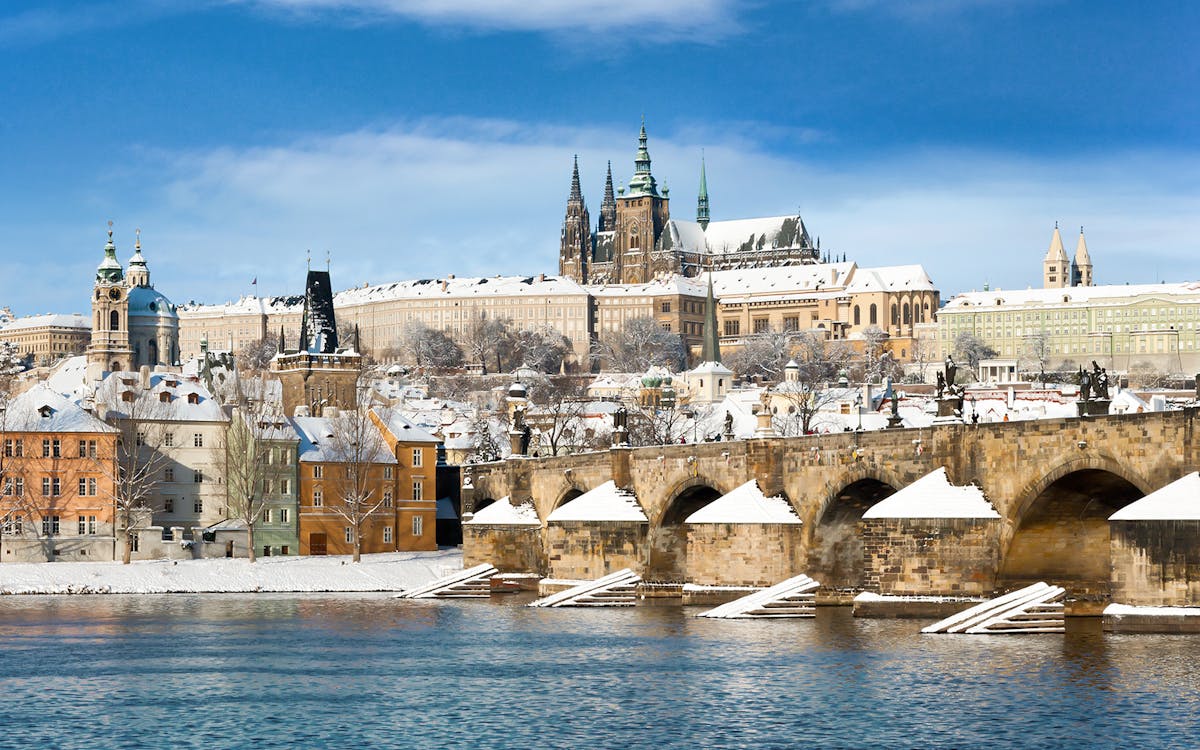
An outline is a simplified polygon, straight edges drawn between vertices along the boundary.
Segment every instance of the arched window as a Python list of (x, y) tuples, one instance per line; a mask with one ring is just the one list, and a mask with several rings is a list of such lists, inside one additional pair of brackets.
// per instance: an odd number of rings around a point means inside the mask
[(119, 330), (120, 326), (120, 319), (119, 312), (115, 310), (110, 312), (110, 330), (115, 331)]
[(147, 344), (148, 360), (148, 364), (152, 366), (159, 364), (157, 343), (154, 339), (150, 339)]
[(878, 322), (877, 308), (876, 304), (872, 303), (869, 309), (869, 319), (871, 325), (876, 325)]
[(899, 310), (897, 305), (894, 302), (891, 306), (891, 325), (898, 325), (900, 321), (899, 318)]
[(861, 325), (860, 307), (855, 304), (853, 312), (853, 324), (856, 326)]
[(912, 321), (911, 318), (911, 309), (909, 303), (903, 303), (903, 323), (906, 325), (910, 325)]

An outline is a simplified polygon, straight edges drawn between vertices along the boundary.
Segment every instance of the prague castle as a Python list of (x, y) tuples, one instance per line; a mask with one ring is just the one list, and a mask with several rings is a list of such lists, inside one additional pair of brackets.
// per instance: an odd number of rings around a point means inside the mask
[(561, 236), (559, 273), (581, 284), (638, 284), (675, 275), (694, 277), (706, 270), (784, 266), (817, 263), (820, 256), (800, 216), (783, 216), (711, 222), (705, 168), (702, 160), (695, 222), (670, 217), (669, 189), (660, 189), (652, 173), (646, 130), (643, 122), (635, 159), (635, 172), (628, 185), (614, 192), (610, 162), (599, 217), (594, 232), (582, 193), (578, 164), (576, 159)]

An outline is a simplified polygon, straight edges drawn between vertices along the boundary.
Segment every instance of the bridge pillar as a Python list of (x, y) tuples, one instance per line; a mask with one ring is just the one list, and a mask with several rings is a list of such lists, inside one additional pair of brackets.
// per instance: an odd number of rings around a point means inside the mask
[(510, 500), (514, 506), (532, 499), (531, 478), (532, 463), (523, 456), (511, 456), (506, 460), (507, 476), (507, 483)]
[(609, 455), (611, 464), (611, 477), (617, 488), (633, 490), (633, 483), (631, 469), (631, 448), (626, 445), (621, 446), (615, 446), (609, 449)]
[(760, 438), (746, 441), (748, 474), (757, 481), (762, 492), (769, 497), (782, 494), (784, 490), (783, 462), (784, 454), (784, 441), (777, 438)]

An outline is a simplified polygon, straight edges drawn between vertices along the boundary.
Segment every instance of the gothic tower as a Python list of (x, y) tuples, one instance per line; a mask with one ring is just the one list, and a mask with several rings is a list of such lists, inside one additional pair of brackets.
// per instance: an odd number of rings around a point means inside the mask
[(700, 179), (700, 187), (698, 196), (697, 211), (697, 223), (699, 223), (702, 229), (706, 230), (710, 221), (709, 200), (707, 189), (705, 165), (703, 154), (702, 159)]
[(1093, 267), (1087, 247), (1082, 225), (1072, 265), (1072, 286), (1093, 286)]
[(635, 162), (635, 173), (629, 183), (628, 191), (617, 198), (616, 236), (614, 259), (621, 283), (646, 283), (656, 275), (650, 260), (669, 218), (669, 206), (666, 189), (660, 194), (651, 171), (651, 160), (648, 152), (646, 131), (643, 119)]
[(590, 218), (582, 194), (578, 166), (578, 160), (576, 155), (574, 164), (566, 214), (563, 224), (560, 241), (560, 260), (559, 273), (581, 283), (588, 283), (588, 269), (592, 246), (590, 230)]
[(598, 226), (598, 232), (611, 232), (616, 230), (616, 215), (617, 209), (612, 178), (611, 161), (608, 162), (603, 201), (601, 205)]
[(1071, 285), (1071, 271), (1070, 262), (1065, 252), (1058, 226), (1056, 222), (1049, 249), (1043, 261), (1044, 281), (1044, 288), (1064, 288)]
[(132, 369), (133, 359), (129, 341), (128, 318), (128, 291), (122, 266), (116, 257), (116, 250), (113, 238), (112, 224), (110, 220), (107, 243), (104, 248), (104, 257), (97, 269), (92, 300), (92, 328), (91, 341), (87, 350), (87, 378), (93, 382), (103, 379), (104, 373)]

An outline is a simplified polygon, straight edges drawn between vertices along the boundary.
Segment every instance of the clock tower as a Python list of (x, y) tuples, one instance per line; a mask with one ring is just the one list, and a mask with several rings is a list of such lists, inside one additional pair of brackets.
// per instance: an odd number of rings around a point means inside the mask
[(91, 341), (87, 350), (87, 378), (92, 381), (102, 380), (104, 373), (134, 369), (133, 352), (130, 346), (129, 331), (129, 287), (125, 280), (123, 268), (117, 259), (111, 221), (109, 221), (107, 242), (104, 248), (104, 258), (97, 268), (92, 299), (92, 328)]

